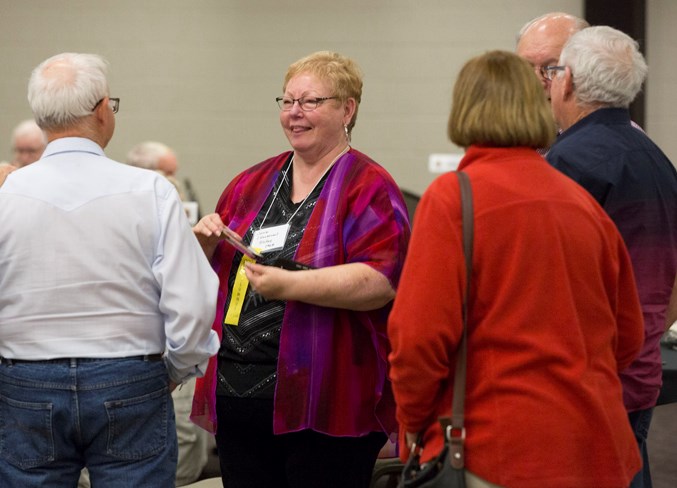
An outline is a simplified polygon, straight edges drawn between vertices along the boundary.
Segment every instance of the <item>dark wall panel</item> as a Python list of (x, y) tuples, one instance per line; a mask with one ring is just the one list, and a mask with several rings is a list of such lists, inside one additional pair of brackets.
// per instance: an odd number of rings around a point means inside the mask
[[(608, 25), (624, 32), (639, 42), (640, 48), (646, 58), (646, 0), (585, 0), (584, 5), (584, 17), (592, 25)], [(645, 126), (645, 103), (644, 90), (637, 97), (630, 108), (631, 118), (641, 126)]]

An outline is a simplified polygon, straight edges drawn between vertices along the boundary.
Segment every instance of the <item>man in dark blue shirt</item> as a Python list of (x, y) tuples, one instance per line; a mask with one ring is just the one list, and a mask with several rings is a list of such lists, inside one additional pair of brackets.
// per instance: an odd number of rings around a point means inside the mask
[(632, 487), (651, 487), (651, 482), (646, 443), (652, 412), (660, 391), (662, 371), (659, 341), (666, 327), (665, 316), (677, 269), (677, 172), (663, 152), (641, 131), (632, 127), (628, 107), (639, 91), (646, 76), (647, 67), (635, 41), (621, 32), (607, 26), (587, 28), (573, 35), (563, 49), (557, 66), (546, 67), (547, 75), (551, 80), (551, 101), (556, 121), (563, 131), (546, 156), (551, 164), (586, 188), (604, 208), (616, 224), (630, 253), (643, 312), (645, 329), (645, 342), (639, 357), (626, 369), (620, 372), (625, 403), (644, 461), (644, 468), (633, 480)]

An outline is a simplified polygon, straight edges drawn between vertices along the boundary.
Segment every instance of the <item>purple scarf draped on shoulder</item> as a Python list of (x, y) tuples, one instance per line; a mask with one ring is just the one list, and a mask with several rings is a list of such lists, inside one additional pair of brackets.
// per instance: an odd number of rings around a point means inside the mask
[[(395, 407), (387, 372), (388, 345), (386, 326), (390, 305), (367, 313), (316, 306), (294, 301), (287, 301), (281, 332), (273, 425), (276, 434), (309, 429), (334, 436), (360, 436), (375, 430), (390, 434), (396, 432)], [(364, 263), (384, 274), (396, 290), (406, 252), (410, 233), (407, 210), (399, 189), (389, 174), (379, 165), (358, 151), (351, 149), (334, 164), (310, 218), (295, 256), (296, 260), (318, 267), (357, 262)], [(286, 152), (242, 172), (227, 187), (217, 205), (217, 211), (226, 225), (242, 235), (246, 232), (272, 190), (281, 170), (291, 153)], [(192, 421), (211, 432), (216, 430), (215, 400), (217, 359), (212, 357), (204, 378), (198, 379), (193, 406)], [(212, 264), (221, 279), (214, 329), (221, 336), (228, 281), (235, 250), (222, 242), (214, 253)]]

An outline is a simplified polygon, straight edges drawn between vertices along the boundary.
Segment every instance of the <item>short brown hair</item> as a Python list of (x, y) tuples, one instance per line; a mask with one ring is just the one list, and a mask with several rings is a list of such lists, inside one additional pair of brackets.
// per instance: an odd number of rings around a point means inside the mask
[(363, 84), (361, 71), (354, 61), (338, 53), (327, 51), (318, 51), (294, 62), (290, 65), (284, 78), (283, 91), (286, 90), (287, 83), (294, 77), (303, 73), (309, 73), (330, 84), (333, 90), (333, 95), (343, 102), (352, 97), (356, 102), (355, 112), (348, 126), (349, 133), (354, 127), (361, 98)]
[(448, 136), (452, 142), (462, 147), (467, 147), (473, 144), (494, 147), (528, 146), (536, 148), (550, 146), (556, 134), (556, 128), (552, 113), (542, 87), (529, 64), (515, 54), (505, 51), (492, 51), (472, 59), (465, 64), (458, 77), (453, 92), (452, 106), (448, 124)]

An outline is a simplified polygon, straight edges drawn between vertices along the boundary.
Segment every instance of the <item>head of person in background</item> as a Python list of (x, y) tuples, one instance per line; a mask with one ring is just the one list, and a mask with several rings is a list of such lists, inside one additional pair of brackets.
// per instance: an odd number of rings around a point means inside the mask
[[(474, 226), (470, 283), (466, 282), (459, 175), (452, 173), (439, 176), (426, 190), (417, 208), (416, 224), (387, 329), (391, 344), (390, 375), (397, 404), (397, 418), (409, 446), (421, 435), (423, 447), (420, 462), (433, 464), (445, 443), (445, 429), (437, 419), (451, 416), (454, 378), (463, 330), (467, 328), (467, 355), (464, 444), (467, 486), (593, 486), (603, 477), (608, 486), (626, 486), (641, 464), (637, 447), (625, 413), (617, 371), (636, 358), (642, 339), (642, 320), (629, 258), (615, 225), (583, 188), (548, 165), (535, 149), (549, 144), (556, 134), (551, 111), (529, 64), (512, 52), (492, 51), (466, 62), (454, 86), (448, 128), (449, 140), (467, 150), (458, 167), (471, 182)], [(517, 291), (540, 288), (553, 280), (560, 284), (547, 296)], [(522, 454), (514, 458), (494, 455), (507, 444)], [(567, 332), (576, 340), (562, 340), (562, 325), (567, 323)], [(589, 426), (604, 424), (611, 428), (592, 431)], [(462, 313), (464, 299), (467, 304), (467, 324)], [(406, 458), (410, 450), (401, 445), (400, 453)], [(595, 349), (595, 361), (588, 360), (589, 351)]]
[(22, 122), (15, 127), (12, 134), (11, 145), (13, 153), (12, 164), (18, 167), (22, 167), (37, 161), (41, 156), (47, 144), (47, 137), (34, 120), (30, 119)]
[[(154, 170), (166, 177), (174, 186), (179, 194), (180, 200), (187, 201), (186, 193), (181, 182), (177, 179), (175, 175), (178, 169), (178, 160), (176, 154), (172, 148), (160, 142), (152, 141), (145, 141), (134, 145), (127, 154), (126, 160), (127, 164), (146, 169)], [(191, 219), (191, 226), (198, 221)]]
[(548, 97), (550, 89), (550, 81), (545, 75), (544, 67), (556, 65), (564, 45), (573, 34), (589, 26), (588, 22), (581, 18), (561, 12), (551, 12), (538, 17), (526, 23), (518, 33), (517, 40), (516, 53), (530, 63), (539, 79)]
[(572, 36), (563, 48), (558, 63), (547, 70), (546, 76), (551, 79), (551, 105), (556, 120), (560, 128), (564, 131), (581, 119), (595, 111), (604, 108), (618, 108), (627, 109), (640, 91), (648, 72), (648, 68), (637, 42), (623, 32), (607, 26), (594, 26), (579, 32)]
[[(215, 327), (224, 334), (212, 377), (198, 382), (193, 419), (203, 424), (219, 419), (216, 435), (224, 484), (238, 486), (307, 486), (368, 488), (378, 453), (396, 428), (386, 361), (388, 346), (385, 334), (387, 311), (394, 296), (409, 239), (407, 208), (398, 186), (382, 166), (349, 145), (362, 95), (362, 75), (355, 61), (335, 52), (320, 51), (292, 63), (285, 74), (281, 95), (277, 97), (281, 127), (292, 148), (240, 172), (226, 187), (213, 214), (203, 217), (193, 229), (221, 279)], [(223, 239), (241, 239), (262, 254), (256, 264)], [(292, 260), (314, 268), (294, 271)], [(346, 462), (334, 462), (338, 455)]]
[(160, 171), (167, 176), (174, 176), (178, 170), (178, 160), (174, 151), (168, 146), (160, 142), (152, 141), (145, 141), (134, 146), (127, 154), (127, 163), (134, 166)]

